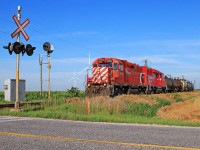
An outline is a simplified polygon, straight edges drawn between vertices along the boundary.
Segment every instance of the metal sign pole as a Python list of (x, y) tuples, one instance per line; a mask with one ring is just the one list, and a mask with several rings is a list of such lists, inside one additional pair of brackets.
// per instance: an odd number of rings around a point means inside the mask
[(50, 89), (51, 91), (50, 86), (50, 71), (51, 67), (50, 60), (50, 54), (47, 54), (48, 58), (48, 66), (47, 64), (48, 72), (48, 97), (49, 101), (51, 97), (50, 94)]
[[(15, 105), (15, 109), (20, 109), (19, 94), (19, 67), (20, 55), (18, 54), (16, 54), (16, 98)], [(20, 23), (21, 16), (21, 12), (20, 14), (21, 10), (21, 6), (18, 6), (18, 19)], [(17, 36), (17, 42), (20, 42), (20, 32)]]

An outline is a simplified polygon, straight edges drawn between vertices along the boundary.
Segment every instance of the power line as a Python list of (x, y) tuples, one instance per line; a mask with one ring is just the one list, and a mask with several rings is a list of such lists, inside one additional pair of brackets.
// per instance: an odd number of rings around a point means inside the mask
[[(88, 50), (92, 48), (88, 48), (84, 46), (77, 44), (73, 42), (68, 41), (61, 38), (59, 38), (55, 36), (49, 35), (40, 31), (33, 29), (28, 29), (38, 33), (42, 35), (46, 35), (45, 36), (54, 38), (59, 40), (60, 41), (67, 43), (71, 45), (75, 45), (74, 46), (86, 49), (88, 49)], [(85, 52), (84, 54), (79, 53), (81, 52), (77, 52), (70, 50), (66, 50), (69, 51), (75, 54), (79, 55), (86, 56)], [(60, 52), (61, 51), (65, 52), (67, 51), (61, 48), (57, 47), (57, 50), (58, 48)], [(35, 41), (33, 42), (40, 43), (36, 41)]]
[(30, 39), (30, 41), (31, 41), (38, 44), (42, 44), (43, 46), (43, 43)]
[[(63, 42), (67, 43), (71, 45), (73, 45), (77, 47), (83, 48), (91, 51), (91, 50), (100, 52), (101, 53), (105, 54), (106, 53), (104, 52), (109, 53), (108, 51), (103, 51), (103, 52), (98, 50), (87, 47), (73, 42), (67, 40), (57, 37), (54, 35), (54, 36), (46, 34), (46, 33), (39, 31), (35, 29), (29, 27), (28, 30), (31, 30), (38, 33), (42, 35), (45, 35), (49, 37), (49, 36), (53, 38), (57, 39)], [(37, 22), (37, 24), (41, 26), (42, 27), (44, 26), (42, 25), (41, 24)], [(77, 54), (81, 55), (80, 54), (80, 53), (75, 53)], [(72, 51), (72, 53), (74, 53), (76, 52)], [(64, 32), (62, 31), (61, 31), (59, 32)]]
[[(48, 37), (51, 37), (60, 41), (63, 42), (67, 43), (74, 46), (89, 50), (91, 51), (92, 49), (88, 47), (72, 42), (58, 37), (54, 35), (53, 37), (53, 35), (49, 35), (43, 32), (37, 30), (33, 28), (29, 27), (28, 29), (27, 27), (27, 30), (31, 30), (32, 31), (41, 34), (39, 35), (44, 35)], [(71, 50), (67, 50), (68, 52), (70, 51), (72, 53), (80, 55), (86, 56), (85, 52), (84, 54), (79, 53), (81, 52), (76, 52)], [(107, 51), (103, 51), (103, 52), (98, 50), (94, 50), (92, 51), (97, 51), (104, 54), (106, 53), (110, 53)], [(30, 40), (38, 44), (44, 44), (40, 42), (39, 41), (33, 40), (32, 40), (32, 39)], [(13, 23), (12, 21), (2, 18), (2, 20), (7, 21), (5, 22)], [(58, 51), (62, 51), (66, 52), (66, 50), (63, 50), (61, 47), (61, 49), (58, 47), (56, 48), (60, 50)], [(43, 25), (39, 24), (41, 23), (36, 22), (37, 24), (43, 27)], [(3, 31), (0, 31), (5, 34), (10, 34)], [(33, 21), (33, 22), (34, 23), (36, 21)], [(31, 19), (33, 20), (35, 19)]]
[(50, 36), (59, 40), (67, 43), (75, 46), (83, 48), (88, 49), (87, 47), (80, 45), (70, 41), (65, 40), (61, 38), (59, 38), (55, 36), (49, 35), (45, 33), (38, 31), (34, 29), (28, 29), (36, 32), (37, 32), (43, 35)]

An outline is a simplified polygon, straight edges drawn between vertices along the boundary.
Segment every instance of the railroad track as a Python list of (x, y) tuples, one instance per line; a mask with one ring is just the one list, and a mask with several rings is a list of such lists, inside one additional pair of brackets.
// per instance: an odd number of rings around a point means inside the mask
[[(21, 106), (28, 105), (40, 105), (42, 103), (46, 103), (44, 102), (21, 102), (20, 104)], [(0, 104), (0, 109), (5, 108), (11, 108), (15, 106), (15, 104), (13, 103), (9, 103), (5, 104)]]

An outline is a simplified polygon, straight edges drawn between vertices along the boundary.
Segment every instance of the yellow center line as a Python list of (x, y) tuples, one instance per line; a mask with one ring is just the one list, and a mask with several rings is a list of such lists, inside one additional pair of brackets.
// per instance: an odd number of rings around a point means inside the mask
[(0, 135), (6, 135), (22, 137), (41, 138), (39, 139), (50, 139), (64, 141), (76, 141), (83, 142), (98, 143), (105, 144), (116, 145), (120, 145), (136, 147), (146, 147), (157, 148), (168, 149), (185, 150), (200, 150), (200, 148), (181, 147), (177, 146), (165, 146), (161, 145), (147, 144), (128, 143), (124, 142), (116, 142), (115, 140), (115, 142), (99, 140), (80, 139), (78, 138), (69, 138), (65, 137), (51, 136), (40, 135), (32, 134), (26, 134), (11, 132), (0, 132)]

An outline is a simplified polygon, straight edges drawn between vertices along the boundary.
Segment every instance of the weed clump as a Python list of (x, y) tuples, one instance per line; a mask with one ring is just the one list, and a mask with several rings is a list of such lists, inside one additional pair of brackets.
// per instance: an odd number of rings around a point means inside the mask
[(127, 101), (126, 104), (128, 108), (129, 109), (124, 112), (124, 113), (132, 115), (136, 115), (148, 117), (153, 117), (155, 116), (158, 109), (162, 107), (167, 105), (171, 105), (171, 102), (167, 101), (163, 99), (159, 99), (158, 98), (157, 103), (156, 105), (151, 105), (147, 103), (141, 103), (131, 104), (131, 103)]

